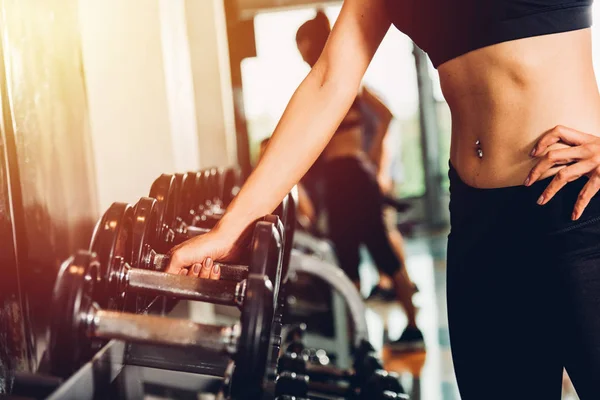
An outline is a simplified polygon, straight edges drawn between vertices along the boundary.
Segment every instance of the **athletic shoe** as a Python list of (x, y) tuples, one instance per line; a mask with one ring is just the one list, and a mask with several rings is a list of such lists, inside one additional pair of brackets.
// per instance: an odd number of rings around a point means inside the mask
[(366, 300), (370, 301), (393, 302), (396, 301), (396, 294), (394, 288), (383, 288), (379, 285), (375, 285)]
[(396, 352), (418, 352), (425, 351), (425, 344), (423, 335), (421, 331), (418, 327), (413, 327), (407, 326), (403, 332), (400, 338), (387, 344), (391, 351)]

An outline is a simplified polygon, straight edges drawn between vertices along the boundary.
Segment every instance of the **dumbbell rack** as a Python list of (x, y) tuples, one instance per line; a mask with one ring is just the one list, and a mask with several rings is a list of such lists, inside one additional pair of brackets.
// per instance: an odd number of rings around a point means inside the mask
[[(143, 398), (131, 394), (149, 392), (144, 387), (156, 390), (168, 389), (191, 393), (210, 392), (221, 383), (221, 379), (215, 376), (224, 374), (227, 367), (221, 356), (208, 361), (205, 355), (200, 359), (197, 354), (192, 354), (188, 351), (140, 345), (133, 345), (117, 340), (112, 340), (99, 351), (90, 362), (86, 364), (59, 387), (47, 400), (82, 399), (107, 399), (116, 398), (115, 394), (120, 398), (126, 399)], [(176, 364), (173, 360), (178, 360)]]
[[(294, 248), (291, 253), (290, 271), (292, 274), (299, 273), (305, 274), (325, 282), (332, 291), (332, 309), (334, 328), (334, 333), (332, 337), (327, 337), (317, 334), (305, 333), (305, 340), (312, 347), (319, 348), (336, 355), (336, 364), (342, 368), (349, 368), (352, 363), (348, 349), (357, 346), (364, 340), (368, 340), (368, 328), (366, 318), (366, 309), (362, 297), (352, 282), (337, 265), (331, 253), (327, 251), (327, 243), (318, 244), (319, 240), (300, 234), (296, 234), (294, 239), (299, 241), (301, 250)], [(354, 335), (351, 339), (347, 332), (348, 325), (347, 308), (350, 312), (350, 320), (354, 329)], [(313, 249), (318, 249), (319, 253), (305, 252), (307, 244), (311, 245)]]
[[(151, 344), (131, 343), (118, 340), (111, 340), (95, 354), (93, 358), (65, 381), (49, 398), (54, 399), (116, 398), (142, 398), (144, 391), (149, 388), (160, 392), (163, 388), (168, 391), (182, 393), (215, 392), (230, 364), (228, 358), (216, 353), (210, 353), (197, 349), (157, 346)], [(219, 177), (220, 172), (213, 168), (199, 173), (168, 175), (161, 175), (152, 186), (150, 195), (157, 199), (157, 207), (160, 211), (160, 215), (175, 221), (176, 212), (184, 212), (176, 209), (190, 199), (184, 199), (185, 193), (189, 194), (195, 183), (195, 189), (212, 187), (201, 202), (218, 202), (225, 206), (231, 199), (239, 183), (234, 170), (227, 170)], [(151, 296), (149, 302), (137, 312), (153, 315), (162, 315), (165, 311), (164, 297)], [(159, 220), (167, 228), (172, 228), (171, 221)], [(99, 231), (100, 220), (94, 233), (94, 239)], [(115, 208), (126, 212), (126, 208)], [(137, 275), (144, 270), (136, 270)], [(200, 214), (190, 215), (197, 218)]]
[[(191, 335), (179, 335), (186, 345), (178, 348), (164, 320), (168, 308), (165, 295), (198, 300), (222, 298), (222, 292), (207, 289), (210, 285), (196, 282), (190, 286), (162, 272), (167, 264), (165, 250), (179, 240), (208, 231), (220, 216), (219, 209), (232, 199), (211, 191), (204, 205), (188, 214), (186, 210), (192, 200), (190, 194), (204, 181), (217, 180), (214, 171), (197, 174), (162, 175), (152, 186), (150, 198), (142, 198), (135, 207), (116, 202), (108, 211), (112, 216), (99, 224), (94, 235), (105, 239), (92, 240), (92, 245), (105, 242), (107, 246), (97, 246), (98, 257), (111, 273), (100, 273), (103, 284), (100, 297), (104, 300), (100, 306), (95, 304), (92, 312), (68, 313), (63, 315), (86, 315), (83, 319), (76, 318), (72, 321), (94, 321), (90, 326), (88, 322), (78, 322), (73, 325), (86, 327), (72, 332), (87, 332), (89, 338), (126, 338), (128, 342), (113, 339), (97, 350), (92, 358), (65, 381), (47, 398), (53, 400), (76, 399), (139, 399), (148, 394), (173, 398), (197, 398), (198, 393), (219, 393), (232, 374), (235, 358), (228, 358), (216, 352), (207, 352), (208, 346), (193, 347), (205, 339)], [(285, 224), (295, 220), (293, 195), (291, 193), (281, 204), (273, 220), (256, 223), (269, 224), (279, 233), (279, 265), (286, 265), (275, 280), (264, 273), (253, 273), (246, 267), (248, 278), (264, 275), (268, 282), (283, 282), (283, 276), (296, 273), (307, 274), (326, 282), (334, 294), (334, 324), (339, 334), (332, 340), (312, 341), (311, 345), (334, 350), (338, 356), (338, 367), (325, 367), (328, 372), (341, 371), (345, 378), (353, 375), (346, 367), (357, 364), (351, 361), (347, 349), (360, 347), (368, 337), (364, 304), (354, 285), (331, 260), (307, 255), (291, 249), (294, 229)], [(299, 383), (293, 372), (276, 368), (281, 340), (281, 315), (271, 309), (271, 316), (262, 320), (274, 322), (261, 332), (270, 332), (270, 361), (266, 363), (268, 374), (250, 367), (243, 370), (253, 372), (245, 376), (267, 376), (266, 381), (252, 378), (229, 388), (233, 399), (246, 398), (272, 400), (274, 394), (291, 395), (295, 391), (280, 383), (288, 379)], [(138, 243), (133, 245), (133, 257), (127, 265), (125, 249), (116, 244), (123, 236), (118, 229), (101, 231), (100, 225), (107, 227), (127, 226), (130, 220), (138, 221), (137, 228), (122, 229), (127, 233), (132, 232)], [(343, 388), (326, 384), (319, 389), (320, 382), (315, 382), (312, 387), (318, 390), (295, 395), (319, 399), (332, 399), (325, 393), (345, 393)], [(155, 340), (130, 334), (123, 322), (145, 327), (146, 334), (153, 331), (157, 338), (168, 337), (173, 340)], [(354, 336), (343, 335), (347, 327), (346, 306), (350, 311)], [(263, 392), (262, 396), (248, 395), (248, 384), (258, 383), (256, 393)], [(348, 392), (349, 398), (365, 400), (363, 386), (358, 397), (356, 392)], [(139, 294), (144, 301), (127, 302), (129, 294)], [(192, 336), (197, 337), (194, 346), (187, 346), (187, 341)], [(248, 365), (266, 365), (255, 358)], [(73, 347), (68, 337), (61, 348)], [(158, 244), (146, 248), (145, 244), (153, 240)], [(189, 321), (180, 321), (178, 326), (189, 326)], [(130, 314), (118, 312), (123, 306)], [(242, 362), (237, 364), (237, 372), (242, 370)], [(150, 239), (149, 231), (159, 233)], [(146, 318), (136, 313), (155, 315)], [(86, 282), (95, 282), (95, 274)], [(62, 287), (83, 287), (75, 284)], [(208, 325), (195, 324), (199, 329)], [(261, 347), (244, 346), (253, 350)], [(273, 307), (273, 296), (268, 296)], [(277, 303), (283, 305), (282, 296)], [(71, 326), (71, 322), (58, 325)], [(257, 304), (255, 299), (247, 304)]]

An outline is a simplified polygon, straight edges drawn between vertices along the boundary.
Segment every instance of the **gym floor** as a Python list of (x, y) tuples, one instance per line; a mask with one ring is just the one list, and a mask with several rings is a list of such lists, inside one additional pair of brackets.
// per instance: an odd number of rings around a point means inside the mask
[[(445, 284), (445, 259), (446, 233), (433, 236), (410, 239), (406, 240), (407, 260), (407, 267), (412, 278), (421, 291), (415, 296), (415, 302), (419, 309), (418, 322), (425, 335), (427, 350), (426, 354), (395, 355), (383, 349), (382, 354), (388, 370), (400, 373), (402, 384), (413, 400), (460, 400), (452, 365), (446, 315)], [(392, 339), (398, 338), (406, 324), (406, 317), (398, 305), (369, 303), (368, 322), (372, 337), (381, 339), (372, 342), (381, 349), (385, 332)], [(361, 278), (365, 286), (369, 287), (376, 282), (377, 274), (366, 256), (362, 258), (366, 260), (361, 267)], [(579, 400), (566, 374), (563, 385), (563, 400)], [(510, 380), (509, 373), (507, 370), (507, 380)]]

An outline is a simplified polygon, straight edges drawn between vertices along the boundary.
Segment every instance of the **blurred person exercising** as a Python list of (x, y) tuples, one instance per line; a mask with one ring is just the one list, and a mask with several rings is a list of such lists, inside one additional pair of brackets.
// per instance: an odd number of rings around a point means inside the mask
[(600, 399), (600, 246), (600, 113), (600, 96), (592, 60), (592, 0), (458, 0), (454, 1), (346, 0), (321, 56), (295, 93), (277, 127), (265, 155), (215, 229), (174, 249), (170, 270), (173, 274), (193, 264), (236, 257), (237, 238), (255, 219), (272, 211), (315, 161), (353, 105), (365, 71), (392, 22), (427, 52), (440, 76), (441, 87), (453, 117), (450, 156), (450, 225), (447, 260), (447, 306), (452, 359), (462, 400), (539, 399), (560, 400), (563, 368), (567, 371), (581, 400)]
[[(412, 300), (414, 289), (407, 277), (405, 266), (398, 257), (389, 239), (383, 215), (383, 196), (377, 180), (377, 168), (363, 149), (365, 116), (364, 107), (368, 107), (379, 115), (390, 111), (371, 93), (363, 88), (322, 153), (320, 163), (317, 169), (317, 179), (323, 179), (324, 206), (327, 217), (328, 238), (332, 241), (340, 266), (353, 281), (360, 288), (359, 266), (360, 262), (360, 245), (365, 244), (378, 270), (382, 271), (382, 281), (386, 276), (392, 278), (395, 296), (405, 311), (408, 318), (408, 324), (400, 338), (390, 343), (391, 348), (398, 351), (417, 350), (424, 348), (423, 336), (416, 324), (416, 309)], [(298, 49), (304, 60), (311, 68), (316, 63), (331, 32), (330, 22), (323, 11), (318, 11), (315, 17), (301, 25), (296, 35)], [(373, 148), (382, 148), (375, 142), (384, 140), (388, 122), (373, 140)]]

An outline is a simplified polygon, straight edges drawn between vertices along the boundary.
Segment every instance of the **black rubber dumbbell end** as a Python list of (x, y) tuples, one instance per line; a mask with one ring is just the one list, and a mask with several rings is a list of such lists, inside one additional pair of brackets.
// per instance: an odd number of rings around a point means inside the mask
[(288, 352), (279, 358), (278, 365), (278, 370), (281, 372), (285, 371), (288, 372), (293, 372), (299, 374), (306, 374), (307, 368), (307, 364), (309, 360), (307, 355), (298, 353)]
[(396, 373), (390, 372), (380, 369), (381, 370), (374, 371), (361, 388), (360, 395), (360, 400), (373, 400), (379, 399), (383, 400), (392, 399), (402, 399), (405, 392), (399, 380), (399, 377)]
[(297, 374), (293, 372), (287, 372), (285, 371), (280, 373), (276, 380), (276, 396), (282, 396), (284, 395), (300, 397), (306, 397), (308, 392), (309, 382), (309, 376), (301, 374)]

